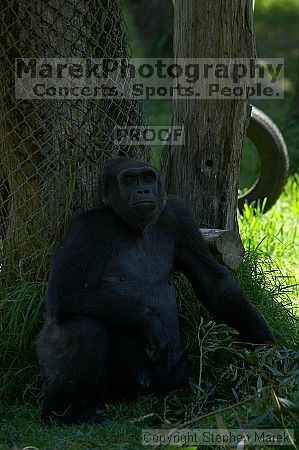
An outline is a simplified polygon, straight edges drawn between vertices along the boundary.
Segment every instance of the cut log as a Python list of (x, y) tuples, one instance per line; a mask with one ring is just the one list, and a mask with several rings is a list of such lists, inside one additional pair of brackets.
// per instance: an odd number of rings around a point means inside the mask
[(216, 258), (222, 263), (230, 269), (235, 270), (238, 268), (242, 261), (245, 253), (244, 247), (241, 240), (239, 236), (232, 231), (219, 229), (213, 229), (201, 228), (200, 230), (206, 243), (207, 243), (211, 251)]

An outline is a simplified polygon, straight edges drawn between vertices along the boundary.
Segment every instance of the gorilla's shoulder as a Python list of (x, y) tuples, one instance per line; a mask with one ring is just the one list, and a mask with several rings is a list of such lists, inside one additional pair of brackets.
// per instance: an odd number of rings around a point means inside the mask
[(183, 215), (189, 214), (188, 213), (188, 208), (178, 199), (173, 197), (169, 197), (168, 199), (167, 197), (166, 203), (161, 216), (162, 219), (169, 222), (177, 221), (177, 219)]
[(70, 221), (70, 229), (78, 228), (83, 229), (87, 229), (91, 230), (91, 229), (95, 228), (99, 230), (99, 228), (103, 228), (112, 224), (114, 220), (114, 215), (112, 209), (105, 207), (101, 207), (103, 208), (98, 208), (79, 213), (73, 216)]

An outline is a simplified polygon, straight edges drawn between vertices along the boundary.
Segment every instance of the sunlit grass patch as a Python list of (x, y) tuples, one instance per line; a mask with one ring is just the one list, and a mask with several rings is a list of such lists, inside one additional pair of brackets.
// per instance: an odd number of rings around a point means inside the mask
[[(261, 208), (254, 209), (253, 207), (245, 205), (243, 217), (239, 217), (240, 234), (245, 247), (250, 252), (262, 251), (267, 256), (267, 260), (264, 264), (269, 265), (269, 257), (281, 270), (282, 274), (290, 277), (291, 284), (295, 284), (291, 277), (299, 278), (299, 177), (298, 174), (289, 178), (285, 188), (280, 198), (274, 207), (265, 214), (262, 214)], [(298, 290), (295, 289), (292, 298), (296, 302), (298, 295)]]

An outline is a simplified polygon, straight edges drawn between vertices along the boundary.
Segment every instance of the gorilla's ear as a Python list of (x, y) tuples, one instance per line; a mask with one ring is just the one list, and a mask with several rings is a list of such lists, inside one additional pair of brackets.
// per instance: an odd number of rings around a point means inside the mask
[(114, 189), (116, 189), (116, 184), (113, 180), (115, 181), (116, 174), (120, 165), (129, 160), (128, 158), (120, 157), (116, 157), (106, 161), (101, 170), (98, 181), (98, 194), (101, 205), (107, 204), (107, 198), (109, 193)]

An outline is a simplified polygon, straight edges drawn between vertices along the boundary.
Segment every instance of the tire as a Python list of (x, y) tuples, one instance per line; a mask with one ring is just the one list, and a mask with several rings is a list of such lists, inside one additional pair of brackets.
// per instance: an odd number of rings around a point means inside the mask
[(280, 131), (270, 118), (256, 107), (252, 107), (252, 113), (250, 123), (247, 130), (247, 136), (253, 143), (258, 151), (261, 162), (261, 170), (260, 177), (248, 191), (238, 197), (238, 208), (242, 214), (245, 203), (251, 204), (253, 203), (262, 205), (265, 198), (267, 199), (263, 212), (267, 212), (275, 203), (278, 199), (284, 187), (289, 171), (289, 159), (286, 144)]

